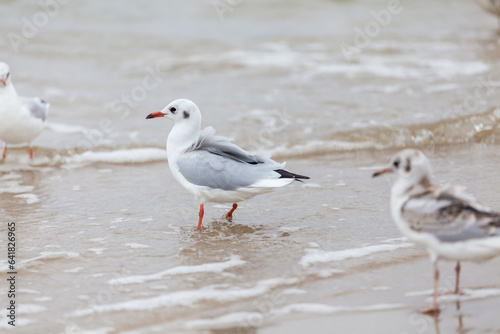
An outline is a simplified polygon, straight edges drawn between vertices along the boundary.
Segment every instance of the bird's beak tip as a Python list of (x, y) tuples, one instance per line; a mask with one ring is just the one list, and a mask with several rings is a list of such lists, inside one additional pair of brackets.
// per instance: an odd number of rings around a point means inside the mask
[(382, 169), (373, 173), (372, 176), (372, 178), (374, 178), (387, 173), (392, 173), (392, 169), (388, 168), (383, 168), (385, 169)]
[(160, 111), (157, 112), (154, 112), (148, 115), (147, 115), (146, 119), (150, 119), (159, 117), (163, 117), (166, 115)]

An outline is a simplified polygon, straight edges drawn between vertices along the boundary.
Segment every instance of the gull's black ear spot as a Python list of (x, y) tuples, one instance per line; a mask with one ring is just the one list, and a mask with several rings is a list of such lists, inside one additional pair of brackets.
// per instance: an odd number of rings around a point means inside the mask
[(190, 115), (187, 111), (183, 111), (183, 115), (184, 119), (186, 119), (190, 117)]
[(405, 169), (406, 172), (410, 172), (412, 167), (411, 164), (411, 160), (412, 159), (408, 158), (406, 160), (407, 163)]

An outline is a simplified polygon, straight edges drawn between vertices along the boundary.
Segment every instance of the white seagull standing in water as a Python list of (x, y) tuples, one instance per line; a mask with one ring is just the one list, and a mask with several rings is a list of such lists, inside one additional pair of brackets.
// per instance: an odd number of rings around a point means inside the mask
[(374, 173), (373, 177), (388, 173), (394, 173), (399, 176), (392, 188), (391, 197), (391, 207), (392, 215), (399, 229), (412, 241), (426, 248), (434, 265), (434, 296), (433, 305), (422, 313), (434, 315), (440, 313), (437, 296), (439, 273), (437, 263), (438, 259), (457, 261), (455, 294), (459, 292), (460, 261), (484, 261), (500, 254), (500, 214), (477, 202), (471, 196), (464, 193), (463, 188), (450, 186), (444, 187), (432, 184), (430, 180), (431, 167), (429, 161), (421, 151), (413, 149), (405, 149), (397, 154), (392, 158), (390, 166)]
[(49, 106), (49, 104), (37, 97), (19, 97), (12, 83), (11, 79), (9, 66), (5, 62), (0, 62), (0, 140), (4, 141), (5, 145), (3, 151), (2, 158), (5, 159), (7, 150), (7, 144), (19, 145), (20, 144), (28, 144), (30, 147), (30, 158), (33, 158), (33, 150), (30, 143), (37, 137), (44, 128), (46, 116)]
[(263, 155), (252, 155), (231, 142), (228, 138), (215, 135), (215, 130), (210, 126), (201, 131), (201, 112), (195, 103), (186, 99), (178, 99), (167, 105), (163, 110), (149, 114), (146, 119), (161, 117), (169, 118), (175, 122), (166, 142), (167, 156), (170, 169), (175, 179), (198, 199), (200, 203), (198, 230), (201, 230), (205, 202), (227, 203), (233, 203), (232, 209), (226, 214), (226, 218), (231, 219), (238, 202), (248, 199), (258, 194), (268, 192), (277, 187), (281, 187), (299, 179), (309, 179), (309, 177), (292, 173), (284, 170), (285, 163), (280, 164)]

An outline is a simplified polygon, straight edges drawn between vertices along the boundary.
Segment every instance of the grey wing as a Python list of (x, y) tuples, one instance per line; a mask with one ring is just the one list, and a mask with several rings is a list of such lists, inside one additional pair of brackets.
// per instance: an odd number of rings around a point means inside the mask
[(278, 179), (280, 175), (274, 171), (274, 165), (264, 164), (252, 164), (244, 163), (215, 154), (205, 150), (196, 150), (182, 154), (177, 161), (177, 167), (186, 180), (194, 184), (201, 186), (205, 186), (216, 189), (233, 190), (251, 185), (258, 181), (265, 179)]
[(21, 101), (25, 107), (29, 110), (30, 110), (31, 114), (33, 117), (41, 119), (43, 121), (45, 121), (49, 106), (49, 104), (43, 100), (37, 97), (20, 97)]
[(216, 155), (242, 163), (253, 164), (275, 164), (276, 168), (280, 168), (281, 165), (275, 162), (266, 156), (260, 155), (252, 155), (231, 142), (231, 140), (225, 137), (215, 135), (215, 130), (211, 127), (207, 127), (202, 132), (198, 141), (190, 150), (204, 150)]
[(437, 194), (431, 191), (412, 196), (406, 201), (402, 207), (401, 212), (403, 218), (414, 231), (432, 233), (441, 240), (450, 242), (476, 238), (487, 237), (498, 233), (496, 227), (500, 227), (500, 214), (492, 212), (485, 208), (479, 207), (472, 203), (448, 193), (444, 192)]

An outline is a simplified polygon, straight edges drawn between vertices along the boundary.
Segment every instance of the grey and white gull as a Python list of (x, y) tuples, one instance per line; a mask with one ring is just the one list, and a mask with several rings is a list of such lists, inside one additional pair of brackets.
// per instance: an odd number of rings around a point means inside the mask
[(389, 166), (374, 173), (373, 177), (388, 173), (395, 173), (398, 177), (392, 188), (391, 195), (391, 212), (396, 225), (409, 240), (425, 248), (429, 254), (434, 267), (434, 288), (433, 305), (422, 313), (435, 315), (440, 312), (438, 301), (438, 288), (439, 272), (437, 263), (439, 259), (457, 261), (456, 272), (455, 293), (459, 293), (460, 261), (473, 261), (478, 262), (490, 259), (500, 254), (500, 213), (492, 210), (488, 207), (478, 202), (471, 196), (466, 193), (462, 187), (450, 186), (444, 187), (430, 183), (431, 166), (429, 160), (421, 151), (413, 149), (406, 149), (394, 155)]
[(0, 139), (5, 144), (1, 158), (6, 159), (7, 145), (17, 145), (28, 144), (30, 148), (30, 158), (33, 158), (33, 150), (31, 144), (34, 139), (40, 134), (44, 127), (49, 104), (37, 97), (19, 97), (12, 83), (9, 66), (5, 62), (0, 62)]
[(237, 203), (255, 196), (289, 184), (295, 180), (309, 179), (309, 177), (293, 173), (284, 169), (286, 163), (278, 163), (272, 160), (269, 155), (259, 154), (251, 154), (239, 147), (226, 137), (215, 135), (215, 130), (210, 126), (201, 131), (201, 112), (195, 103), (186, 99), (179, 99), (172, 102), (160, 111), (149, 114), (146, 119), (163, 117), (173, 120), (175, 124), (168, 136), (166, 147), (169, 167), (175, 179), (199, 200), (200, 204), (198, 230), (201, 230), (204, 213), (204, 204), (208, 202), (221, 203), (233, 203), (232, 209), (224, 216), (230, 220), (237, 207)]

